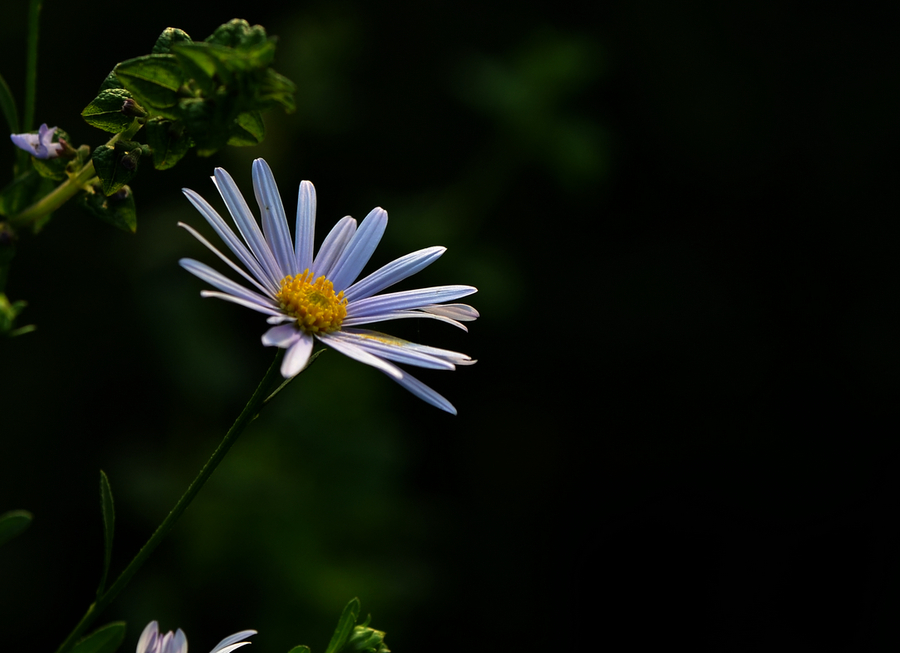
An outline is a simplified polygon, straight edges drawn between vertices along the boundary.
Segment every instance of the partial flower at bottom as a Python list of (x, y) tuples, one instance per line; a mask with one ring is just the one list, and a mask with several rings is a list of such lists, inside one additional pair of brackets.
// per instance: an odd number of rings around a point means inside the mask
[(448, 370), (475, 362), (465, 354), (418, 344), (359, 326), (403, 318), (428, 318), (443, 321), (467, 330), (461, 322), (475, 320), (479, 313), (468, 304), (448, 303), (477, 292), (474, 286), (452, 285), (378, 294), (431, 264), (445, 252), (444, 247), (431, 247), (410, 253), (357, 280), (378, 244), (387, 225), (387, 212), (380, 208), (373, 209), (357, 228), (357, 221), (348, 216), (338, 221), (325, 238), (317, 254), (313, 256), (316, 198), (314, 186), (306, 180), (300, 184), (295, 235), (292, 241), (283, 205), (271, 170), (264, 160), (256, 159), (252, 167), (254, 192), (261, 212), (261, 229), (232, 178), (222, 168), (216, 168), (213, 180), (237, 228), (237, 234), (209, 204), (193, 190), (184, 189), (184, 193), (246, 269), (232, 262), (194, 229), (179, 223), (254, 288), (238, 284), (203, 263), (188, 258), (180, 261), (183, 268), (220, 290), (200, 292), (202, 297), (215, 297), (236, 303), (269, 316), (267, 321), (273, 326), (261, 337), (264, 345), (287, 349), (280, 371), (288, 379), (302, 371), (309, 360), (315, 340), (358, 361), (378, 369), (418, 397), (443, 410), (456, 414), (456, 410), (446, 399), (393, 363), (400, 363), (426, 368)]
[[(157, 621), (151, 621), (143, 630), (136, 648), (136, 653), (187, 653), (188, 649), (187, 639), (183, 631), (179, 629), (174, 633), (170, 631), (164, 634), (159, 633)], [(210, 653), (229, 653), (245, 645), (251, 644), (247, 641), (239, 641), (256, 634), (256, 630), (244, 630), (224, 638)]]

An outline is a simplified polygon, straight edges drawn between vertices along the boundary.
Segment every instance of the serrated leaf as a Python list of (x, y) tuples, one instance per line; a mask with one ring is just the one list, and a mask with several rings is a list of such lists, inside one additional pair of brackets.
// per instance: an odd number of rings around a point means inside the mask
[(117, 77), (114, 68), (106, 77), (98, 90), (98, 93), (105, 90), (120, 89), (124, 89), (124, 87)]
[(185, 81), (181, 67), (174, 55), (168, 54), (152, 54), (128, 60), (117, 65), (115, 71), (120, 82), (135, 95), (141, 104), (160, 109), (173, 107), (178, 101), (177, 91)]
[(237, 146), (250, 146), (257, 145), (263, 141), (265, 134), (265, 128), (261, 113), (253, 111), (240, 114), (234, 122), (231, 135), (227, 142), (228, 145)]
[(126, 629), (126, 622), (113, 622), (98, 629), (78, 642), (72, 649), (72, 653), (114, 653), (124, 641)]
[(94, 150), (92, 157), (97, 175), (101, 180), (103, 194), (109, 196), (117, 192), (138, 173), (141, 150), (139, 143), (118, 141), (113, 148), (108, 145), (101, 145)]
[(77, 205), (92, 215), (111, 225), (133, 234), (136, 230), (136, 208), (133, 193), (128, 185), (121, 188), (111, 196), (107, 197), (98, 189), (94, 191), (90, 190), (78, 197), (76, 201)]
[(103, 520), (104, 542), (104, 554), (102, 571), (97, 593), (99, 597), (104, 591), (111, 561), (114, 532), (115, 520), (114, 502), (108, 478), (106, 474), (101, 469), (100, 474), (100, 489), (101, 511)]
[(259, 44), (268, 39), (264, 27), (257, 25), (251, 27), (247, 21), (243, 19), (233, 19), (227, 23), (221, 25), (216, 29), (214, 33), (205, 39), (207, 42), (234, 48), (242, 46), (250, 46)]
[(325, 652), (326, 653), (338, 653), (347, 641), (352, 632), (359, 615), (360, 609), (360, 603), (358, 598), (354, 598), (345, 606), (340, 617), (338, 624)]
[(136, 118), (126, 115), (121, 111), (126, 100), (131, 99), (131, 94), (123, 88), (101, 90), (95, 99), (83, 110), (81, 115), (90, 125), (111, 133), (119, 133), (124, 131), (132, 125)]
[(192, 41), (188, 34), (181, 29), (169, 27), (163, 30), (153, 47), (151, 53), (154, 54), (167, 54), (171, 52), (173, 45), (180, 43), (191, 43)]
[(145, 124), (148, 144), (152, 151), (154, 167), (160, 170), (171, 168), (188, 152), (193, 145), (193, 141), (185, 131), (181, 123), (163, 119), (153, 118)]
[(24, 510), (13, 510), (0, 515), (0, 545), (4, 544), (26, 530), (30, 525), (33, 519), (33, 515), (29, 512)]

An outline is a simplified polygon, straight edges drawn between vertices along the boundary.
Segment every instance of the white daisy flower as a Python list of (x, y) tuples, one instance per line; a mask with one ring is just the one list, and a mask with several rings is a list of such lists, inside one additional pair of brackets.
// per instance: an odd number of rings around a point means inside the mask
[[(187, 653), (188, 649), (187, 639), (183, 631), (179, 629), (174, 633), (170, 631), (164, 634), (159, 633), (157, 621), (151, 621), (144, 629), (139, 639), (136, 649), (136, 653)], [(224, 638), (210, 653), (229, 653), (245, 645), (251, 644), (247, 641), (239, 641), (254, 634), (258, 631), (252, 630), (244, 630)]]
[(237, 228), (237, 235), (202, 197), (188, 188), (183, 191), (247, 271), (236, 265), (190, 226), (179, 223), (252, 286), (239, 285), (201, 262), (183, 258), (179, 264), (220, 291), (201, 291), (201, 296), (222, 298), (265, 314), (273, 326), (261, 337), (264, 345), (287, 349), (280, 369), (283, 376), (291, 379), (307, 365), (315, 338), (339, 352), (379, 370), (424, 401), (455, 415), (456, 410), (446, 399), (394, 364), (401, 363), (427, 368), (448, 370), (475, 362), (464, 354), (419, 344), (359, 327), (378, 322), (413, 317), (438, 319), (466, 330), (462, 322), (476, 319), (479, 313), (467, 304), (448, 303), (477, 292), (473, 286), (453, 285), (377, 294), (426, 267), (442, 255), (444, 247), (430, 247), (405, 255), (357, 281), (382, 237), (387, 224), (387, 212), (380, 208), (373, 209), (359, 225), (349, 216), (340, 219), (325, 238), (316, 256), (313, 252), (316, 200), (314, 186), (306, 180), (300, 184), (294, 242), (290, 235), (284, 208), (271, 170), (263, 159), (256, 159), (252, 167), (253, 188), (261, 213), (261, 228), (230, 175), (219, 167), (212, 178)]

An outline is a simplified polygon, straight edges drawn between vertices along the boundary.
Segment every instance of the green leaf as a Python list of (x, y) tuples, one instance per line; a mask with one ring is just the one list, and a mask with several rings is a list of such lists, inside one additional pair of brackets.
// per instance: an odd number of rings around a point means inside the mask
[(354, 598), (347, 604), (343, 610), (337, 626), (325, 652), (326, 653), (337, 653), (341, 650), (348, 639), (358, 618), (360, 610), (360, 603), (358, 598)]
[(243, 19), (233, 19), (227, 23), (220, 25), (213, 34), (206, 38), (206, 42), (233, 48), (243, 46), (251, 46), (260, 44), (268, 39), (264, 27), (257, 25), (251, 27), (247, 21)]
[(126, 100), (131, 99), (131, 95), (126, 89), (113, 89), (101, 90), (95, 99), (83, 110), (81, 115), (90, 125), (111, 133), (119, 133), (124, 131), (132, 125), (135, 117), (124, 114), (122, 110)]
[(102, 185), (103, 194), (109, 196), (117, 192), (137, 174), (139, 167), (139, 161), (142, 154), (142, 149), (139, 143), (127, 141), (117, 141), (114, 147), (105, 144), (98, 147), (94, 150), (92, 157), (95, 169)]
[(264, 105), (259, 108), (266, 108), (274, 104), (281, 105), (287, 113), (295, 112), (296, 106), (294, 95), (297, 89), (295, 84), (289, 79), (270, 68), (266, 70), (266, 76), (262, 84), (259, 98), (259, 102)]
[(7, 122), (9, 133), (14, 134), (19, 133), (19, 121), (15, 102), (12, 94), (7, 84), (0, 74), (0, 108)]
[(11, 217), (16, 215), (52, 191), (54, 185), (52, 181), (41, 176), (32, 166), (27, 171), (19, 175), (0, 192), (0, 215)]
[(154, 117), (145, 124), (148, 144), (152, 151), (154, 165), (156, 169), (163, 170), (173, 167), (189, 150), (193, 145), (193, 141), (187, 134), (182, 123)]
[(136, 210), (133, 193), (128, 185), (122, 187), (115, 193), (108, 197), (101, 192), (99, 188), (90, 190), (80, 195), (76, 200), (76, 204), (85, 211), (107, 223), (129, 233), (134, 233), (136, 229)]
[(158, 38), (151, 52), (153, 54), (171, 54), (172, 46), (179, 43), (191, 43), (192, 41), (188, 34), (181, 29), (168, 27), (164, 30)]
[(184, 76), (176, 57), (170, 54), (152, 54), (128, 60), (117, 65), (115, 69), (116, 75), (125, 88), (132, 92), (141, 103), (159, 109), (174, 107), (178, 99), (177, 92), (184, 83)]
[(100, 488), (101, 510), (103, 520), (104, 542), (104, 557), (101, 578), (97, 593), (99, 597), (103, 593), (111, 561), (114, 531), (115, 519), (114, 503), (110, 485), (107, 475), (101, 469), (100, 474)]
[(310, 648), (304, 645), (299, 645), (292, 648), (288, 653), (311, 653)]
[(23, 510), (13, 510), (0, 515), (0, 545), (4, 544), (27, 529), (34, 518), (30, 512)]
[(265, 134), (265, 127), (263, 121), (262, 116), (258, 111), (241, 113), (234, 122), (231, 135), (227, 142), (228, 145), (237, 146), (252, 146), (257, 145), (263, 141)]
[(114, 653), (124, 641), (126, 628), (125, 622), (113, 622), (98, 629), (78, 642), (72, 649), (72, 653)]

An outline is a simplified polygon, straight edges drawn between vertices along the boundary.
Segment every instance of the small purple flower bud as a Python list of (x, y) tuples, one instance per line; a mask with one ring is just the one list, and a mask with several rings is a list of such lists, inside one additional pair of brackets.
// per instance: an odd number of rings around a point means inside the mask
[(37, 134), (30, 133), (18, 134), (11, 134), (11, 139), (14, 145), (27, 152), (33, 156), (40, 159), (48, 159), (58, 157), (64, 146), (51, 140), (58, 127), (49, 128), (45, 122), (40, 127)]

